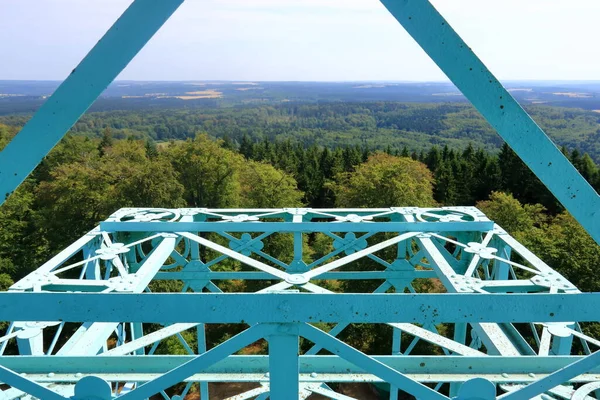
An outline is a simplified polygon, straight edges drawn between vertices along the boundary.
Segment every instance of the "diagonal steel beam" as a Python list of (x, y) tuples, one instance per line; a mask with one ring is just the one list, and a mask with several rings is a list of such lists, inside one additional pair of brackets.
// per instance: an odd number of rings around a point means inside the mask
[[(435, 345), (436, 345), (460, 355), (481, 356), (488, 356), (486, 354), (438, 334), (412, 324), (406, 323), (387, 323), (391, 326)], [(351, 323), (346, 322), (339, 322), (333, 329), (328, 332), (329, 335), (335, 337)], [(314, 293), (325, 293), (334, 294), (334, 292), (318, 287), (319, 291), (314, 290), (315, 285), (306, 284), (304, 288)], [(304, 354), (309, 355), (313, 355), (318, 353), (323, 348), (316, 344)], [(373, 292), (376, 293), (384, 293), (389, 287), (389, 283), (386, 282)]]
[(169, 337), (195, 327), (199, 325), (195, 323), (189, 323), (185, 324), (175, 324), (168, 326), (129, 342), (102, 353), (103, 356), (117, 356), (126, 355), (144, 347), (155, 343)]
[(95, 46), (25, 126), (0, 154), (0, 206), (33, 170), (105, 89), (119, 74), (181, 4), (185, 0), (135, 0)]
[[(16, 389), (46, 400), (67, 400), (66, 398), (40, 384), (20, 375), (9, 369), (2, 366), (0, 366), (0, 378), (4, 384), (6, 384)], [(6, 398), (3, 392), (0, 392), (3, 398)]]
[[(520, 355), (518, 350), (497, 324), (489, 323), (471, 323), (472, 328), (476, 331), (477, 335), (482, 339), (489, 351), (498, 354), (508, 356), (513, 356)], [(426, 256), (434, 270), (438, 273), (438, 277), (442, 282), (448, 291), (454, 293), (459, 293), (459, 288), (451, 277), (456, 273), (446, 259), (434, 242), (429, 238), (423, 237), (418, 239)]]
[(270, 325), (256, 325), (231, 338), (210, 350), (175, 368), (155, 379), (145, 383), (138, 388), (118, 398), (124, 400), (132, 400), (149, 397), (171, 386), (180, 382), (194, 373), (210, 366), (223, 359), (242, 348), (268, 335), (273, 332), (274, 327)]
[(351, 363), (379, 377), (383, 380), (413, 395), (418, 398), (425, 398), (435, 400), (447, 400), (447, 397), (422, 384), (411, 379), (405, 375), (381, 363), (375, 359), (361, 352), (320, 330), (308, 324), (303, 324), (299, 326), (300, 335), (350, 362)]
[(553, 373), (518, 390), (499, 396), (498, 399), (511, 400), (517, 400), (529, 398), (543, 393), (571, 379), (576, 376), (586, 372), (600, 364), (600, 351), (599, 351), (573, 363)]
[(600, 197), (541, 129), (502, 85), (428, 0), (380, 0), (385, 7), (478, 110), (499, 134), (594, 239), (600, 244)]

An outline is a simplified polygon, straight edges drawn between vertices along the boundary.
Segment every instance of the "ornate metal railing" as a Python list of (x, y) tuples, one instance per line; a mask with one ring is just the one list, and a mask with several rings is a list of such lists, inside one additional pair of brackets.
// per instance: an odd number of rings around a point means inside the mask
[[(473, 207), (448, 208), (215, 210), (207, 209), (122, 209), (0, 296), (0, 315), (12, 321), (0, 341), (2, 352), (12, 345), (21, 355), (0, 357), (0, 380), (11, 386), (2, 393), (10, 400), (27, 393), (42, 399), (146, 399), (158, 393), (170, 399), (182, 399), (196, 382), (203, 398), (208, 398), (208, 382), (252, 382), (257, 386), (229, 399), (281, 399), (306, 398), (314, 393), (334, 399), (352, 398), (335, 392), (335, 383), (385, 382), (391, 400), (397, 398), (399, 390), (419, 398), (448, 399), (439, 390), (462, 399), (494, 399), (497, 391), (506, 399), (534, 398), (543, 394), (560, 398), (582, 398), (598, 386), (600, 354), (591, 352), (600, 342), (582, 332), (580, 322), (597, 321), (600, 294), (582, 294), (573, 285)], [(374, 338), (379, 347), (388, 346), (387, 354), (367, 354), (352, 346), (352, 338), (339, 339), (346, 329), (386, 325), (390, 335)], [(206, 331), (214, 324), (234, 324), (238, 334), (207, 350)], [(175, 337), (187, 355), (155, 354), (160, 343)], [(263, 339), (268, 343), (259, 354), (241, 356)], [(158, 293), (161, 287), (177, 288), (180, 293)], [(321, 252), (311, 250), (318, 234)], [(427, 355), (414, 349), (425, 341)], [(189, 343), (192, 332), (197, 345)]]

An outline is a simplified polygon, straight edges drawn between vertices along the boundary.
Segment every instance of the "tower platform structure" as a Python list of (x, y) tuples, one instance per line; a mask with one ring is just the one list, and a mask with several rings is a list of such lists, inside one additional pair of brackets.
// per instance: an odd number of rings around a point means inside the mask
[[(284, 400), (313, 398), (352, 399), (335, 391), (339, 382), (373, 382), (388, 391), (390, 400), (399, 398), (401, 391), (420, 399), (594, 399), (600, 391), (600, 341), (583, 333), (580, 323), (600, 321), (600, 293), (583, 293), (473, 207), (324, 210), (314, 209), (241, 210), (183, 209), (122, 209), (0, 295), (0, 321), (11, 321), (0, 341), (0, 399), (142, 400), (157, 395), (170, 400), (183, 400), (194, 382), (199, 383), (201, 400), (209, 399), (208, 382), (253, 382), (253, 388), (230, 399)], [(427, 0), (381, 0), (383, 4), (591, 236), (600, 243), (599, 196), (445, 20)], [(0, 205), (17, 187), (175, 11), (184, 0), (135, 0), (0, 155)], [(392, 332), (385, 354), (366, 354), (350, 344), (345, 331), (367, 325), (384, 327), (380, 332)], [(208, 349), (206, 338), (212, 324), (236, 324), (239, 333)], [(328, 245), (322, 255), (309, 254), (304, 242), (312, 234)], [(160, 345), (176, 338), (185, 355), (156, 354)], [(245, 347), (267, 344), (268, 352), (248, 355)], [(273, 240), (288, 253), (284, 259), (270, 252)], [(418, 348), (425, 341), (436, 355), (420, 355)], [(13, 341), (20, 355), (3, 355)], [(160, 293), (161, 289), (177, 287), (180, 293)], [(428, 283), (440, 293), (419, 290)]]
[[(586, 398), (590, 385), (576, 390), (577, 385), (599, 381), (598, 354), (590, 353), (600, 342), (582, 333), (579, 322), (595, 320), (596, 314), (578, 306), (586, 296), (474, 207), (447, 207), (443, 208), (214, 210), (210, 209), (122, 209), (0, 296), (0, 314), (13, 320), (0, 342), (4, 351), (11, 340), (16, 341), (20, 356), (0, 356), (0, 380), (13, 387), (3, 392), (6, 399), (15, 399), (27, 393), (42, 399), (146, 399), (159, 393), (168, 399), (183, 399), (193, 383), (200, 383), (202, 398), (208, 398), (208, 382), (253, 382), (257, 387), (228, 399), (305, 399), (315, 393), (332, 399), (351, 399), (333, 390), (341, 382), (384, 382), (390, 399), (396, 399), (400, 390), (421, 399), (449, 399), (437, 391), (442, 388), (461, 399), (494, 399), (498, 390), (508, 399), (543, 398)], [(364, 324), (385, 325), (394, 333), (387, 338), (387, 354), (365, 354), (337, 337), (350, 327)], [(207, 350), (206, 332), (212, 324), (235, 324), (239, 334)], [(187, 354), (175, 356), (154, 354), (161, 342), (175, 337)], [(306, 238), (317, 233), (330, 251), (317, 255), (306, 254)], [(289, 246), (287, 260), (275, 258), (264, 244), (270, 240)], [(268, 342), (268, 354), (238, 355), (261, 340)], [(420, 340), (428, 343), (437, 355), (424, 356), (413, 352)], [(438, 294), (418, 292), (425, 281), (436, 281)], [(160, 294), (161, 283), (175, 284), (181, 293)], [(190, 344), (183, 335), (191, 332), (198, 346)], [(174, 394), (167, 389), (180, 384)]]

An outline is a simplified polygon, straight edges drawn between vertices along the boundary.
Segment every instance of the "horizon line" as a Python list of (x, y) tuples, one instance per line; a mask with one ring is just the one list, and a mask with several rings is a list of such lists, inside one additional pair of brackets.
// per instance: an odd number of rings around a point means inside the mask
[[(110, 83), (111, 85), (117, 82), (130, 82), (143, 83), (152, 82), (175, 83), (192, 83), (196, 82), (201, 83), (207, 82), (238, 83), (253, 83), (257, 82), (272, 83), (403, 83), (407, 84), (422, 83), (452, 84), (451, 80), (257, 80), (235, 79), (173, 79), (142, 80), (132, 79), (117, 79)], [(600, 83), (600, 79), (524, 79), (499, 79), (500, 82), (555, 82)], [(0, 82), (62, 82), (65, 80), (55, 79), (0, 79)]]

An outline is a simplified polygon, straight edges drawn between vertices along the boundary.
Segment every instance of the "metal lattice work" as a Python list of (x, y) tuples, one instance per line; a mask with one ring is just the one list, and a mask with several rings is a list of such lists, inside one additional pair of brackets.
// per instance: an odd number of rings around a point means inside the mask
[[(142, 400), (155, 395), (181, 400), (194, 382), (199, 382), (201, 399), (208, 399), (208, 382), (255, 382), (255, 388), (232, 399), (287, 400), (318, 395), (333, 399), (351, 399), (334, 391), (337, 382), (374, 382), (390, 392), (389, 399), (398, 399), (400, 389), (421, 399), (448, 399), (440, 391), (460, 400), (521, 399), (586, 399), (600, 390), (599, 341), (584, 334), (580, 323), (600, 320), (600, 293), (584, 294), (474, 208), (448, 208), (438, 209), (394, 208), (378, 210), (218, 210), (196, 209), (167, 210), (123, 209), (0, 296), (0, 320), (12, 321), (0, 342), (0, 353), (17, 348), (21, 356), (0, 355), (0, 399)], [(593, 238), (600, 244), (600, 197), (427, 0), (384, 0), (380, 1)], [(172, 14), (185, 0), (135, 0), (0, 155), (0, 201), (1, 205)], [(367, 355), (343, 335), (357, 325), (384, 326), (379, 341), (388, 346), (385, 354)], [(238, 324), (238, 334), (209, 349), (206, 338), (212, 324)], [(173, 357), (156, 354), (161, 342), (178, 341), (186, 354)], [(268, 354), (240, 355), (239, 350), (267, 341)], [(305, 242), (317, 238), (325, 245), (311, 254)], [(448, 293), (416, 293), (428, 283)], [(183, 293), (145, 293), (175, 286)], [(417, 355), (421, 344), (426, 343), (432, 356)]]
[[(580, 294), (575, 287), (473, 207), (448, 207), (444, 208), (215, 210), (209, 209), (122, 209), (0, 296), (0, 312), (13, 321), (0, 341), (2, 352), (16, 343), (20, 356), (0, 356), (0, 380), (11, 386), (1, 393), (9, 400), (28, 394), (43, 399), (146, 399), (179, 384), (171, 399), (183, 399), (193, 383), (200, 383), (201, 399), (208, 399), (208, 382), (254, 382), (257, 387), (229, 399), (304, 399), (315, 393), (333, 399), (351, 399), (334, 391), (337, 382), (373, 382), (390, 392), (389, 399), (398, 399), (398, 389), (424, 399), (448, 399), (437, 390), (447, 391), (461, 399), (495, 399), (497, 389), (506, 399), (553, 398), (583, 399), (599, 385), (576, 387), (599, 380), (598, 354), (591, 352), (600, 342), (582, 333), (579, 322), (592, 320), (597, 296)], [(385, 354), (367, 355), (338, 337), (357, 324), (387, 325), (390, 336), (376, 338), (388, 347)], [(206, 332), (217, 323), (237, 324), (238, 334), (207, 350)], [(187, 354), (175, 356), (154, 353), (161, 343), (175, 338)], [(268, 343), (268, 352), (239, 356), (239, 351), (263, 339)], [(309, 253), (307, 243), (318, 237), (325, 251)], [(170, 285), (182, 293), (160, 294), (155, 292)], [(419, 355), (418, 344), (425, 342), (431, 355)], [(440, 294), (418, 293), (435, 287)], [(588, 308), (577, 306), (586, 295)], [(198, 346), (188, 343), (192, 333)]]

